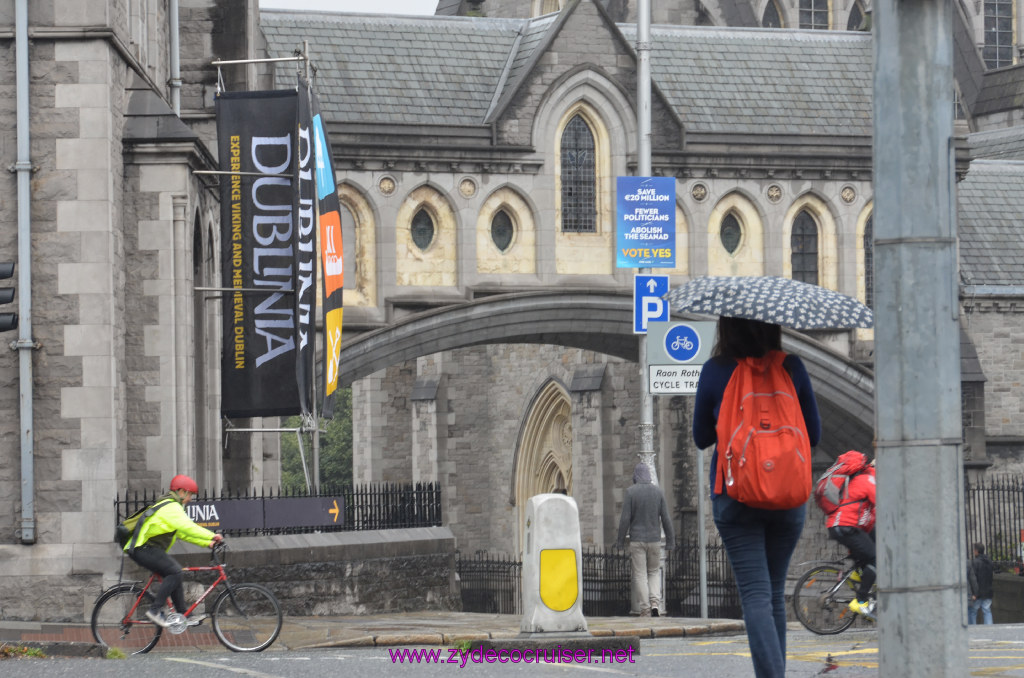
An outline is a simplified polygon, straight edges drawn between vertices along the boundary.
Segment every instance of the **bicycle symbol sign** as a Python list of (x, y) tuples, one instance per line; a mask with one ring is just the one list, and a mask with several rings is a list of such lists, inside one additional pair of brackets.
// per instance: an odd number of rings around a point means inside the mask
[(684, 324), (680, 324), (669, 329), (664, 338), (664, 344), (667, 355), (676, 362), (688, 362), (694, 359), (700, 349), (700, 337), (694, 328)]

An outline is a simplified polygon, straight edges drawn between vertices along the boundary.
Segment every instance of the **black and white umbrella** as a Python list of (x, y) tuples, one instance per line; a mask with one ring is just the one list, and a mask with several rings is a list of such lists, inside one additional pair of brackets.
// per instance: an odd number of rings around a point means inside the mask
[(871, 309), (853, 297), (816, 285), (776, 276), (702, 276), (694, 279), (670, 291), (664, 296), (673, 311), (751, 319), (799, 330), (869, 328), (873, 326), (873, 314)]

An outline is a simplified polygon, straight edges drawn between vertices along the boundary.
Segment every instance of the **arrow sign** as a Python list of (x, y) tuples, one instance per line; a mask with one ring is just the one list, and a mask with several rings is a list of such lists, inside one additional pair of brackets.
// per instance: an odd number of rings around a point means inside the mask
[(670, 316), (668, 303), (662, 297), (669, 292), (669, 275), (634, 275), (634, 334), (647, 334), (648, 322), (659, 322), (668, 321)]
[(333, 500), (333, 508), (328, 509), (328, 513), (334, 515), (333, 523), (337, 523), (338, 517), (340, 513), (340, 510), (337, 503), (337, 500)]

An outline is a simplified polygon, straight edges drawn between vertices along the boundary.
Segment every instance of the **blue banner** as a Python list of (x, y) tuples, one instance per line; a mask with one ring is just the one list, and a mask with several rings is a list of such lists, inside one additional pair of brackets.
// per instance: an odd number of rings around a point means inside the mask
[(673, 177), (643, 177), (621, 176), (617, 178), (617, 246), (616, 267), (621, 268), (675, 268), (675, 221), (676, 183)]

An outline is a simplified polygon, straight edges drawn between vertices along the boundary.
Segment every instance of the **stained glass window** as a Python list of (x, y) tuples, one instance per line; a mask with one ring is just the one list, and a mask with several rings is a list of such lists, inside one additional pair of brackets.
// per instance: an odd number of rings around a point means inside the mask
[(435, 231), (434, 221), (429, 212), (425, 209), (421, 209), (417, 211), (413, 217), (411, 225), (411, 236), (414, 243), (420, 250), (426, 250), (432, 242)]
[(806, 210), (802, 210), (797, 216), (794, 222), (791, 237), (791, 252), (792, 274), (793, 279), (818, 285), (818, 230), (816, 221)]
[(723, 219), (720, 226), (720, 239), (724, 248), (731, 254), (735, 253), (739, 246), (742, 234), (742, 229), (738, 220), (733, 213), (729, 213)]
[(596, 194), (595, 143), (593, 133), (581, 116), (575, 115), (564, 128), (561, 140), (561, 187), (562, 231), (567, 232), (584, 232), (591, 233), (596, 231)]
[(512, 220), (508, 213), (504, 210), (498, 210), (493, 216), (491, 224), (491, 234), (492, 240), (497, 248), (502, 252), (506, 251), (511, 244), (514, 232), (514, 228)]

